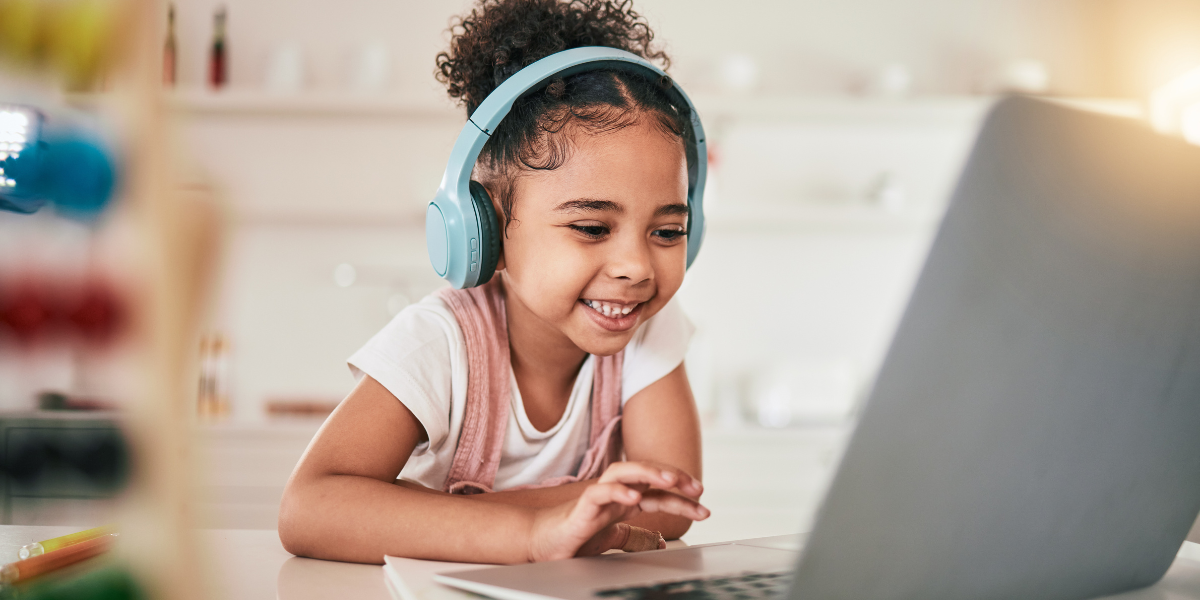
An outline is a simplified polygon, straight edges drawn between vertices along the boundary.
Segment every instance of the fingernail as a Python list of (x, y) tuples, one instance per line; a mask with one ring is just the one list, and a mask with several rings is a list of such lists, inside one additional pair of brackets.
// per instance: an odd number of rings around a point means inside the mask
[(669, 471), (663, 470), (661, 473), (663, 478), (667, 480), (673, 480), (675, 476), (674, 477), (674, 473)]
[(638, 493), (636, 491), (632, 490), (627, 490), (625, 493), (626, 497), (630, 499), (635, 499), (638, 497)]

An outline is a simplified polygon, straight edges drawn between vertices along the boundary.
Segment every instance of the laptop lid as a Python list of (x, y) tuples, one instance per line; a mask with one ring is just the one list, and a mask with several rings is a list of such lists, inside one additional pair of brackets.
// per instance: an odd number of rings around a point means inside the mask
[(1152, 584), (1164, 574), (1200, 510), (1200, 149), (1153, 133), (1138, 122), (1076, 111), (1034, 99), (1012, 98), (998, 103), (984, 124), (801, 559), (792, 599), (976, 598), (1085, 598)]

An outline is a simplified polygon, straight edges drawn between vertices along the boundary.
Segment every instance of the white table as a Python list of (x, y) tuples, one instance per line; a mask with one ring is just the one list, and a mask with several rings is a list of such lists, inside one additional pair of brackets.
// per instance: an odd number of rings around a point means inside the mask
[[(204, 530), (201, 538), (210, 549), (209, 558), (216, 573), (211, 596), (225, 600), (270, 600), (312, 600), (330, 598), (354, 598), (358, 600), (390, 600), (381, 566), (331, 562), (294, 557), (284, 550), (274, 530)], [(1172, 567), (1160, 582), (1149, 588), (1113, 597), (1125, 600), (1200, 600), (1200, 544), (1185, 543)], [(15, 560), (17, 549), (23, 544), (69, 533), (79, 528), (39, 526), (0, 526), (0, 563)]]

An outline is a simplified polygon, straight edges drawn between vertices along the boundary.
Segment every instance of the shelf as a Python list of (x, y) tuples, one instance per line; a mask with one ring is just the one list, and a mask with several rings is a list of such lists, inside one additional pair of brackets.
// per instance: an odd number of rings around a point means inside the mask
[(279, 211), (263, 210), (234, 212), (231, 221), (233, 225), (254, 227), (334, 229), (345, 228), (373, 228), (415, 230), (424, 231), (425, 223), (425, 213), (423, 205), (419, 210), (399, 210), (391, 212), (330, 210), (326, 211)]
[[(959, 126), (978, 122), (996, 100), (997, 96), (918, 96), (896, 99), (847, 96), (814, 96), (790, 94), (699, 94), (691, 96), (703, 119), (710, 124), (721, 120), (793, 122), (798, 121), (929, 126), (934, 125)], [(357, 94), (346, 92), (320, 92), (274, 93), (251, 89), (232, 89), (216, 92), (205, 90), (179, 90), (168, 94), (171, 107), (179, 113), (197, 115), (312, 116), (354, 116), (464, 121), (463, 109), (447, 99), (415, 96), (411, 94)], [(1141, 102), (1129, 99), (1060, 97), (1048, 96), (1043, 99), (1079, 108), (1140, 119), (1146, 112)], [(103, 94), (68, 95), (68, 103), (79, 108), (95, 108), (105, 103)]]
[(707, 207), (705, 211), (708, 232), (783, 233), (799, 232), (810, 233), (900, 233), (932, 230), (937, 224), (942, 212), (925, 207), (894, 211), (866, 204), (798, 202), (794, 204), (718, 206)]
[(177, 112), (195, 114), (217, 114), (326, 116), (378, 116), (408, 118), (439, 118), (461, 121), (465, 119), (462, 109), (450, 103), (404, 95), (381, 95), (309, 92), (290, 94), (245, 90), (227, 90), (219, 92), (199, 91), (174, 92), (170, 96), (171, 105)]
[[(892, 100), (838, 96), (820, 97), (797, 95), (700, 95), (693, 98), (703, 118), (768, 119), (804, 119), (957, 123), (978, 119), (995, 100), (991, 97), (920, 97)], [(191, 90), (171, 93), (172, 104), (179, 112), (205, 114), (260, 114), (361, 115), (411, 117), (442, 117), (463, 120), (463, 111), (448, 100), (401, 95), (374, 95), (328, 92), (271, 93), (257, 90), (226, 90), (218, 92)]]
[[(727, 118), (742, 121), (768, 120), (785, 122), (804, 121), (904, 125), (964, 125), (976, 123), (985, 116), (988, 110), (1000, 97), (996, 96), (917, 96), (895, 99), (846, 96), (756, 95), (736, 96), (696, 94), (693, 100), (702, 117), (707, 120)], [(1065, 105), (1074, 108), (1129, 118), (1145, 118), (1146, 110), (1143, 102), (1136, 99), (1056, 96), (1041, 96), (1040, 99)]]
[(859, 122), (869, 124), (884, 123), (926, 125), (934, 124), (957, 125), (975, 122), (981, 118), (997, 98), (989, 96), (917, 96), (899, 99), (890, 99), (848, 96), (760, 95), (718, 95), (698, 94), (691, 97), (702, 118), (708, 121), (716, 119), (729, 119), (743, 121), (765, 120), (784, 121)]
[[(166, 96), (169, 107), (178, 114), (218, 116), (225, 115), (270, 116), (349, 116), (451, 120), (462, 123), (465, 119), (463, 110), (450, 102), (399, 94), (360, 94), (331, 92), (275, 93), (253, 90), (225, 90), (218, 92), (203, 90), (169, 91)], [(112, 98), (105, 94), (69, 94), (64, 98), (67, 104), (77, 109), (98, 110), (109, 104)]]

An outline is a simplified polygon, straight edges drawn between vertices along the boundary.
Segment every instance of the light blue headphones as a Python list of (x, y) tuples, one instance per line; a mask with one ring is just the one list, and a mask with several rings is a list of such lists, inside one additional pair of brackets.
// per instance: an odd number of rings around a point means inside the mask
[[(607, 69), (628, 71), (656, 80), (667, 75), (662, 70), (635, 54), (608, 47), (582, 47), (559, 52), (539, 60), (517, 72), (495, 89), (475, 110), (457, 138), (436, 196), (427, 209), (426, 222), (427, 247), (434, 270), (458, 289), (482, 285), (492, 277), (499, 258), (502, 230), (493, 205), (484, 187), (470, 178), (475, 164), (487, 140), (520, 97), (545, 85), (550, 79), (592, 70)], [(686, 93), (672, 80), (671, 87), (666, 91), (676, 105), (689, 109), (695, 140), (694, 155), (697, 159), (688, 168), (688, 203), (690, 210), (687, 246), (687, 266), (691, 266), (701, 246), (705, 229), (702, 203), (707, 167), (707, 153), (704, 132), (697, 113)]]

